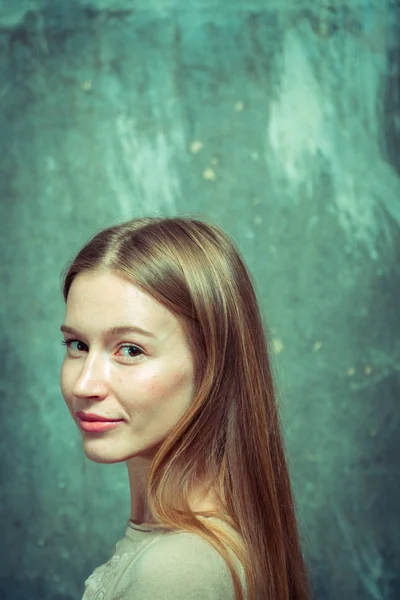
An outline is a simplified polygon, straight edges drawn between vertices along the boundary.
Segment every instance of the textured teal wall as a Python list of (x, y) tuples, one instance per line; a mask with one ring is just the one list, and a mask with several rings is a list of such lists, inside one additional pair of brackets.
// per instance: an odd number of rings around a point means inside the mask
[(84, 457), (78, 432), (64, 406), (58, 382), (62, 353), (58, 330), (64, 316), (58, 278), (65, 263), (94, 231), (126, 218), (149, 214), (206, 216), (222, 226), (236, 240), (254, 276), (265, 317), (274, 338), (275, 361), (288, 452), (306, 552), (310, 564), (317, 600), (396, 600), (400, 599), (399, 464), (400, 312), (399, 308), (400, 146), (400, 5), (392, 0), (335, 2), (186, 0), (1, 1), (0, 6), (1, 273), (2, 293), (1, 501), (2, 543), (0, 566), (0, 596), (12, 600), (73, 600), (81, 597), (83, 582), (94, 567), (108, 559), (130, 513), (126, 466), (93, 464)]

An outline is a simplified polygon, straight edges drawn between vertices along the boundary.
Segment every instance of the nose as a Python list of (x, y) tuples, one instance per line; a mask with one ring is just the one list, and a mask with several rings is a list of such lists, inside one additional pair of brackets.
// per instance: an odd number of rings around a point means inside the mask
[(106, 362), (98, 353), (90, 355), (90, 351), (74, 384), (72, 391), (73, 395), (78, 398), (88, 398), (101, 400), (107, 396), (108, 390), (108, 370)]

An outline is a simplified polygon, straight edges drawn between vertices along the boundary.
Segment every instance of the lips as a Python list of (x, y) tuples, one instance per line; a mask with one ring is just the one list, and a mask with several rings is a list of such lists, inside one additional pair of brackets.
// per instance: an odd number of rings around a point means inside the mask
[(79, 426), (81, 430), (90, 433), (102, 433), (119, 427), (121, 420), (117, 421), (110, 421), (106, 422), (98, 421), (85, 421), (82, 419), (79, 420)]
[(90, 422), (115, 422), (122, 421), (122, 419), (113, 419), (109, 417), (106, 417), (98, 415), (91, 413), (85, 413), (81, 411), (80, 411), (76, 413), (77, 417), (83, 421)]

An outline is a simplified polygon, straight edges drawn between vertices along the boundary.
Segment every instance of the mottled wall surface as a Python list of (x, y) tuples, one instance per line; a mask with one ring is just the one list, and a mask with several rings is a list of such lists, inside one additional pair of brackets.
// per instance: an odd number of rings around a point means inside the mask
[(253, 274), (264, 313), (273, 336), (285, 434), (306, 551), (318, 600), (396, 600), (400, 599), (399, 484), (399, 411), (400, 354), (399, 265), (400, 188), (399, 3), (388, 0), (339, 2), (185, 0), (1, 1), (0, 6), (1, 273), (2, 293), (1, 503), (2, 551), (0, 566), (0, 595), (11, 600), (80, 599), (84, 580), (93, 568), (108, 558), (129, 517), (128, 483), (125, 465), (97, 465), (84, 458), (79, 435), (64, 406), (57, 381), (63, 353), (58, 341), (64, 311), (59, 288), (60, 270), (84, 241), (98, 229), (126, 218), (147, 214), (206, 216), (222, 226), (237, 242)]

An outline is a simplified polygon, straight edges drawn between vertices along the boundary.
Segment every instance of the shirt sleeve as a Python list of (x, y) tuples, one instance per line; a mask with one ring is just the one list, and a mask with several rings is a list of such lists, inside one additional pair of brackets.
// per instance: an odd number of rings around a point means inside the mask
[(132, 570), (125, 600), (234, 600), (234, 589), (232, 577), (229, 569), (223, 558), (213, 546), (195, 534), (185, 532), (166, 536), (143, 553)]

